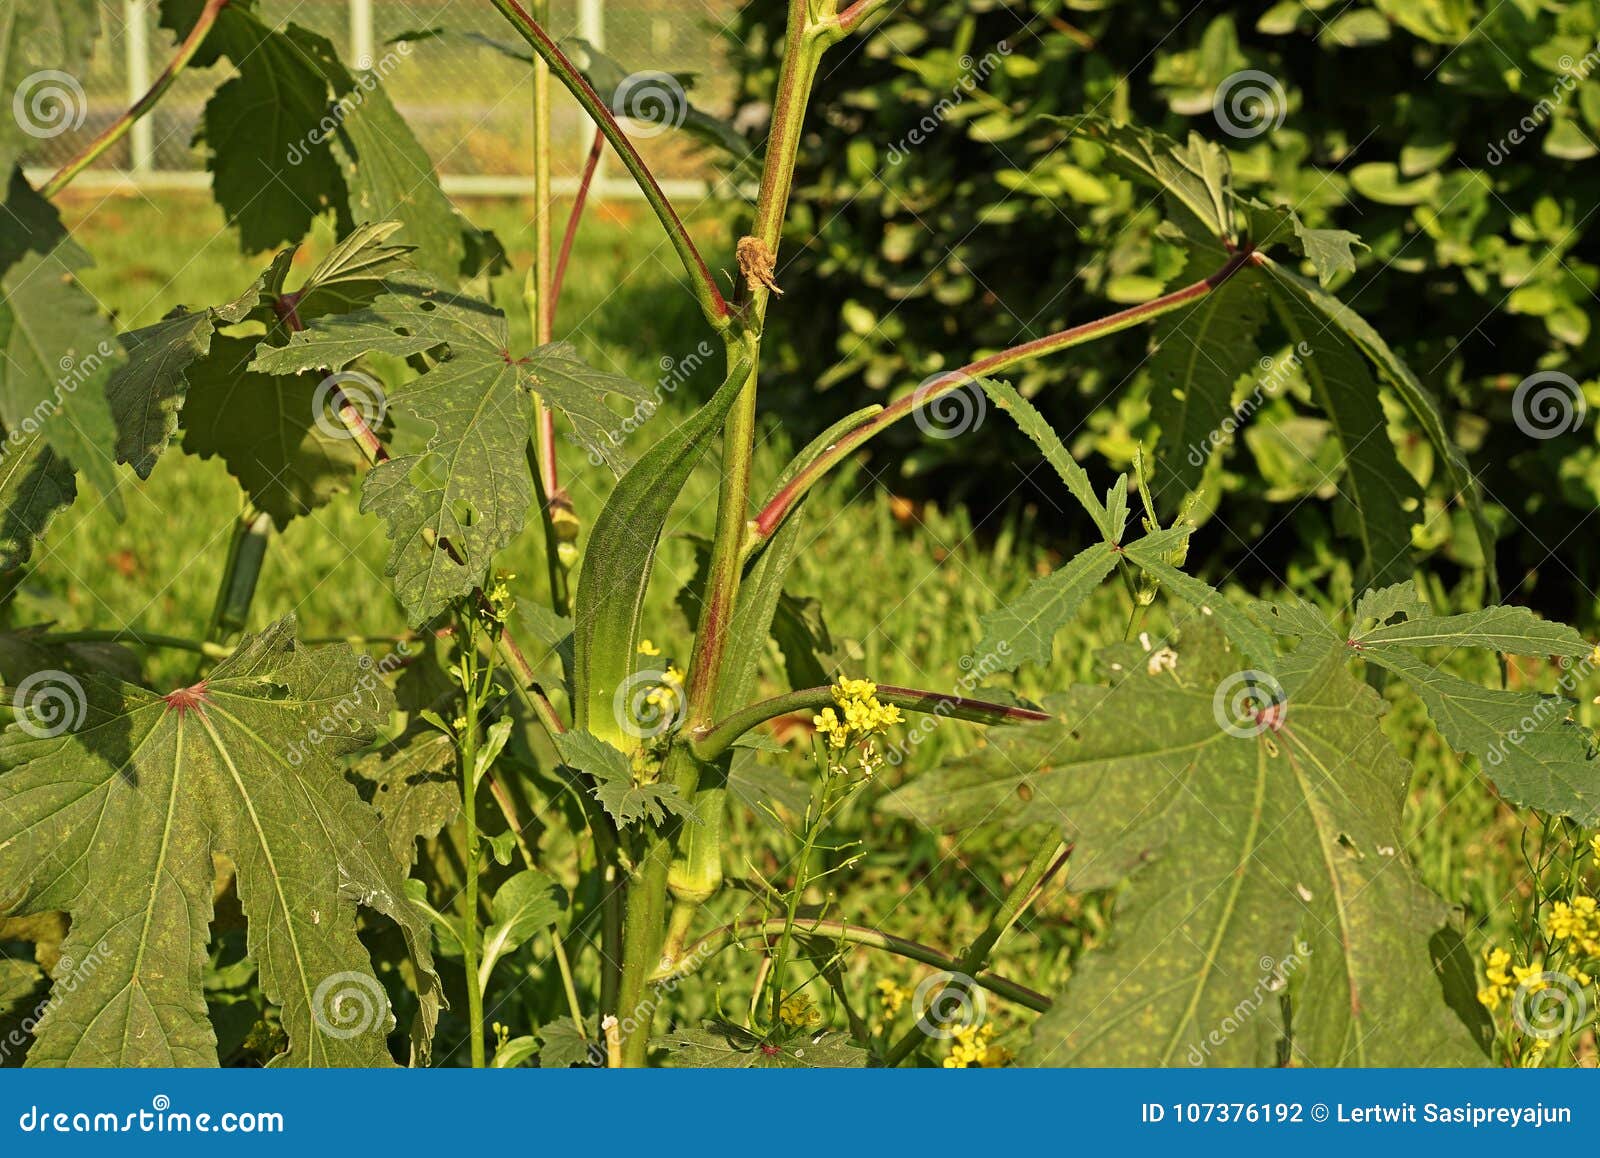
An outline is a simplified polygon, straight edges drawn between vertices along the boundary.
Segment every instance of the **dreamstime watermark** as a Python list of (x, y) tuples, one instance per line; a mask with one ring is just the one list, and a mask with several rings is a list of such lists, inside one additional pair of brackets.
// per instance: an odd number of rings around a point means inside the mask
[(1542, 98), (1499, 140), (1490, 144), (1485, 155), (1486, 164), (1497, 166), (1508, 158), (1512, 149), (1526, 142), (1534, 133), (1551, 119), (1559, 108), (1563, 107), (1583, 82), (1589, 79), (1600, 66), (1600, 43), (1577, 61), (1569, 54), (1562, 55), (1557, 62), (1561, 72), (1548, 94)]
[(1262, 956), (1258, 962), (1260, 974), (1250, 992), (1243, 998), (1215, 1025), (1204, 1034), (1200, 1044), (1191, 1045), (1185, 1059), (1190, 1066), (1203, 1066), (1214, 1050), (1221, 1047), (1253, 1018), (1263, 1005), (1280, 995), (1287, 987), (1290, 977), (1304, 965), (1313, 952), (1307, 942), (1298, 942), (1291, 953), (1279, 961), (1268, 955)]
[(29, 1014), (16, 1023), (0, 1042), (0, 1066), (4, 1065), (15, 1055), (26, 1049), (37, 1028), (57, 1006), (90, 979), (112, 953), (103, 939), (79, 960), (63, 954), (52, 971), (53, 981), (47, 997)]
[(658, 362), (661, 373), (650, 397), (639, 400), (632, 411), (623, 417), (616, 427), (599, 435), (600, 441), (581, 437), (574, 433), (567, 433), (567, 439), (588, 452), (591, 465), (600, 466), (606, 462), (604, 447), (618, 449), (659, 411), (666, 398), (672, 395), (703, 365), (717, 352), (710, 342), (702, 340), (688, 355), (679, 358), (663, 355)]
[(1561, 657), (1560, 662), (1562, 673), (1557, 681), (1558, 694), (1541, 695), (1532, 710), (1520, 718), (1514, 727), (1506, 729), (1502, 737), (1482, 755), (1481, 760), (1486, 767), (1497, 768), (1505, 762), (1513, 748), (1520, 748), (1525, 741), (1552, 723), (1560, 723), (1570, 715), (1570, 700), (1575, 697), (1579, 685), (1596, 671), (1597, 656), (1594, 652), (1575, 661), (1569, 657)]
[(367, 98), (412, 51), (412, 44), (405, 39), (397, 42), (370, 68), (357, 73), (353, 79), (353, 87), (334, 102), (331, 108), (305, 136), (290, 144), (285, 157), (290, 166), (297, 166), (311, 156), (317, 147), (331, 139), (340, 129), (351, 113), (363, 105)]
[(610, 104), (612, 113), (631, 120), (630, 135), (646, 138), (657, 136), (682, 126), (688, 115), (689, 103), (683, 85), (672, 75), (666, 72), (645, 70), (628, 75), (615, 89)]
[(341, 1040), (348, 1040), (370, 1031), (382, 1021), (387, 1025), (392, 1019), (388, 997), (380, 982), (370, 975), (359, 970), (331, 974), (319, 983), (312, 996), (313, 1023), (322, 1035)]
[(970, 54), (960, 57), (961, 74), (948, 93), (903, 136), (889, 148), (887, 158), (889, 165), (896, 166), (906, 159), (911, 149), (925, 143), (950, 115), (968, 100), (979, 87), (986, 82), (1012, 50), (1007, 41), (1000, 40), (994, 49), (975, 60)]
[(971, 976), (958, 972), (941, 970), (923, 979), (914, 990), (912, 1001), (912, 1014), (918, 1029), (926, 1036), (940, 1040), (951, 1040), (960, 1032), (976, 1028), (985, 1022), (987, 1010), (987, 999), (984, 991)]
[(1528, 1036), (1547, 1041), (1560, 1038), (1584, 1024), (1588, 1014), (1588, 999), (1582, 986), (1573, 978), (1562, 972), (1544, 971), (1527, 978), (1519, 984), (1512, 998), (1511, 1006), (1514, 1023)]
[(87, 702), (84, 689), (80, 681), (69, 673), (54, 669), (47, 669), (27, 675), (16, 687), (13, 698), (13, 712), (18, 728), (36, 739), (49, 739), (79, 728), (87, 713)]
[(1515, 389), (1512, 399), (1513, 422), (1524, 435), (1541, 440), (1578, 430), (1588, 410), (1582, 387), (1569, 375), (1556, 371), (1541, 371), (1524, 378)]
[(352, 439), (357, 434), (340, 416), (341, 405), (347, 405), (355, 411), (369, 430), (376, 430), (383, 422), (387, 412), (387, 398), (382, 386), (375, 378), (363, 372), (346, 370), (330, 374), (320, 382), (313, 393), (312, 406), (315, 425), (320, 432), (331, 439)]
[(992, 651), (976, 658), (970, 654), (963, 655), (958, 662), (963, 672), (950, 696), (942, 696), (929, 710), (917, 712), (914, 723), (909, 724), (885, 754), (885, 761), (892, 766), (898, 766), (936, 730), (940, 720), (949, 716), (958, 708), (961, 698), (980, 686), (993, 674), (1013, 669), (1015, 662), (1008, 662), (1012, 650), (1009, 643), (1001, 640)]
[(330, 738), (349, 736), (353, 724), (371, 711), (372, 703), (380, 703), (384, 677), (403, 666), (413, 653), (410, 645), (402, 640), (396, 644), (393, 650), (377, 662), (367, 655), (359, 655), (356, 662), (361, 671), (349, 693), (337, 700), (301, 739), (291, 743), (286, 753), (288, 763), (298, 768), (313, 751)]
[(929, 376), (913, 392), (913, 420), (920, 430), (929, 437), (942, 440), (952, 439), (981, 428), (987, 413), (987, 396), (976, 380), (968, 379), (953, 387), (954, 376), (948, 372)]
[(681, 681), (674, 672), (653, 669), (636, 672), (625, 679), (617, 688), (613, 697), (613, 713), (618, 726), (627, 734), (637, 739), (652, 739), (677, 728), (682, 722), (687, 710), (686, 698)]
[(1270, 730), (1276, 732), (1283, 727), (1288, 709), (1287, 696), (1280, 682), (1269, 673), (1258, 670), (1246, 670), (1227, 675), (1216, 688), (1213, 698), (1213, 713), (1217, 724), (1226, 733), (1237, 738), (1251, 738)]
[[(692, 975), (719, 949), (711, 938), (695, 944), (692, 954), (680, 960), (663, 956), (658, 965), (658, 973), (668, 973), (664, 979), (651, 985), (649, 992), (623, 1016), (607, 1015), (603, 1038), (614, 1032), (620, 1037), (629, 1037), (650, 1024), (665, 999), (676, 992), (685, 978)], [(604, 1040), (591, 1043), (588, 1050), (588, 1060), (594, 1067), (605, 1067), (608, 1063), (608, 1052)]]
[(1213, 103), (1214, 116), (1220, 128), (1230, 136), (1245, 139), (1253, 138), (1281, 127), (1288, 113), (1288, 99), (1278, 80), (1270, 74), (1258, 70), (1248, 69), (1235, 72), (1223, 80), (1216, 90)]
[(1301, 341), (1280, 357), (1261, 356), (1258, 363), (1259, 372), (1253, 389), (1216, 428), (1187, 448), (1187, 459), (1192, 467), (1202, 468), (1215, 450), (1226, 442), (1268, 401), (1278, 396), (1301, 367), (1304, 359), (1310, 357), (1314, 351), (1309, 342)]
[(27, 134), (38, 139), (48, 139), (81, 128), (87, 118), (88, 104), (84, 88), (79, 80), (69, 73), (54, 68), (35, 72), (23, 78), (14, 91), (12, 104), (14, 117), (19, 127)]
[(11, 452), (17, 445), (31, 438), (41, 430), (48, 421), (64, 409), (67, 399), (106, 366), (108, 361), (120, 355), (117, 346), (108, 340), (101, 340), (94, 349), (81, 356), (63, 355), (57, 363), (59, 372), (50, 395), (42, 399), (19, 421), (14, 424), (0, 444), (0, 459)]

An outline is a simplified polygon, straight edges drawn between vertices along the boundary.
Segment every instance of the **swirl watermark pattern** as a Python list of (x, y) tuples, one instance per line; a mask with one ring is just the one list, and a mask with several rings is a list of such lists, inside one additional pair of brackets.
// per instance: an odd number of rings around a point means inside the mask
[(81, 128), (87, 116), (88, 106), (85, 90), (77, 78), (64, 71), (50, 69), (32, 73), (23, 79), (13, 93), (13, 112), (15, 120), (25, 133), (38, 139), (48, 139)]
[(673, 75), (659, 71), (642, 71), (627, 76), (616, 88), (611, 103), (612, 113), (635, 122), (630, 134), (647, 138), (657, 136), (682, 126), (688, 114), (689, 104), (683, 86)]
[(1512, 998), (1511, 1006), (1514, 1023), (1528, 1036), (1542, 1040), (1558, 1039), (1584, 1023), (1588, 1013), (1588, 1001), (1583, 989), (1576, 980), (1562, 972), (1544, 971), (1527, 978), (1519, 984)]
[(1231, 137), (1250, 139), (1281, 127), (1287, 115), (1287, 96), (1276, 78), (1260, 70), (1242, 70), (1229, 75), (1217, 88), (1213, 104), (1213, 111), (1219, 127)]
[(913, 395), (913, 418), (919, 429), (929, 437), (942, 440), (952, 439), (981, 428), (987, 413), (987, 398), (981, 387), (972, 379), (953, 389), (948, 389), (953, 377), (946, 373), (931, 376), (918, 386)]
[(1218, 726), (1226, 733), (1237, 738), (1252, 738), (1268, 730), (1281, 731), (1287, 712), (1287, 697), (1280, 683), (1269, 673), (1257, 670), (1246, 670), (1228, 675), (1216, 688), (1213, 698), (1213, 713)]
[(48, 739), (77, 728), (83, 721), (87, 711), (86, 695), (79, 680), (64, 671), (48, 669), (27, 675), (16, 687), (13, 700), (14, 717), (22, 731), (35, 738)]
[(376, 430), (384, 421), (387, 411), (387, 397), (380, 383), (374, 377), (359, 371), (340, 371), (327, 376), (316, 386), (312, 402), (315, 425), (322, 434), (331, 439), (351, 439), (356, 435), (339, 416), (340, 404), (347, 404), (356, 411), (369, 429)]
[(653, 739), (677, 728), (682, 722), (686, 712), (686, 698), (680, 681), (674, 673), (660, 670), (646, 670), (635, 673), (620, 684), (613, 696), (613, 712), (618, 725), (626, 734), (641, 740)]
[(1557, 371), (1542, 371), (1524, 378), (1514, 391), (1512, 401), (1513, 420), (1520, 431), (1529, 437), (1542, 440), (1577, 430), (1582, 423), (1587, 411), (1587, 404), (1581, 387), (1571, 376)]
[(955, 1038), (958, 1032), (974, 1028), (985, 1022), (987, 1006), (985, 993), (970, 976), (952, 971), (939, 971), (922, 980), (913, 993), (912, 1012), (918, 1029), (928, 1037), (943, 1040)]
[(336, 1039), (347, 1040), (368, 1032), (390, 1013), (388, 998), (382, 986), (374, 977), (361, 972), (352, 971), (333, 974), (322, 981), (314, 992), (312, 1002), (313, 1020), (319, 1032)]

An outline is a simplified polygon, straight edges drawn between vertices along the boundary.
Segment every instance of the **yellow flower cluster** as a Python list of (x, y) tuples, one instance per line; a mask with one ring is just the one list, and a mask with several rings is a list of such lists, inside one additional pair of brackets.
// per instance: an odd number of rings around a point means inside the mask
[[(1556, 901), (1546, 918), (1545, 929), (1548, 944), (1563, 946), (1570, 957), (1579, 960), (1600, 958), (1600, 900), (1593, 896), (1579, 895), (1571, 901)], [(1587, 984), (1587, 979), (1580, 978), (1580, 983)]]
[(890, 979), (881, 979), (876, 984), (879, 1003), (882, 1007), (885, 1021), (892, 1020), (913, 996), (912, 991)]
[(1526, 985), (1530, 993), (1546, 987), (1548, 983), (1538, 979), (1544, 972), (1542, 964), (1513, 965), (1511, 954), (1506, 950), (1491, 945), (1485, 952), (1485, 984), (1479, 991), (1477, 1000), (1492, 1011), (1515, 993), (1518, 988)]
[(493, 584), (485, 594), (486, 617), (492, 624), (503, 625), (510, 617), (515, 608), (515, 598), (508, 585), (517, 578), (515, 573), (503, 570), (497, 570), (494, 575)]
[(954, 1029), (954, 1040), (951, 1050), (942, 1063), (945, 1068), (997, 1068), (1005, 1065), (1014, 1058), (1011, 1050), (993, 1043), (994, 1031), (992, 1024), (981, 1024)]
[(853, 679), (841, 676), (831, 690), (838, 709), (827, 707), (812, 719), (818, 735), (824, 738), (830, 754), (830, 769), (837, 774), (846, 774), (849, 770), (841, 758), (844, 752), (856, 745), (861, 749), (857, 768), (864, 776), (871, 776), (882, 761), (872, 742), (872, 737), (904, 721), (900, 709), (893, 705), (884, 705), (876, 698), (877, 685), (868, 679)]
[(807, 995), (800, 993), (785, 999), (780, 1006), (780, 1017), (784, 1024), (796, 1029), (808, 1029), (820, 1026), (822, 1022), (822, 1014)]
[(1593, 867), (1600, 870), (1600, 834), (1597, 834), (1591, 838), (1590, 845)]

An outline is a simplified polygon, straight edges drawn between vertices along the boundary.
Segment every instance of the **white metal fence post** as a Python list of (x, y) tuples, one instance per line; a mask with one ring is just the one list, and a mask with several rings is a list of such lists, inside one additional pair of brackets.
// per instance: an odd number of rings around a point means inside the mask
[[(125, 28), (125, 61), (127, 73), (128, 102), (130, 106), (139, 100), (150, 87), (149, 48), (149, 33), (145, 0), (124, 0)], [(153, 122), (147, 117), (134, 122), (129, 135), (130, 168), (134, 173), (144, 174), (152, 171), (154, 160)]]
[(374, 24), (371, 0), (349, 0), (349, 26), (352, 58), (357, 68), (371, 69), (375, 60)]
[[(605, 31), (604, 0), (578, 0), (578, 25), (579, 35), (600, 50), (605, 47)], [(591, 186), (591, 195), (597, 200), (601, 199), (605, 181), (608, 149), (602, 149)], [(581, 119), (580, 166), (585, 162), (596, 126), (586, 115)]]

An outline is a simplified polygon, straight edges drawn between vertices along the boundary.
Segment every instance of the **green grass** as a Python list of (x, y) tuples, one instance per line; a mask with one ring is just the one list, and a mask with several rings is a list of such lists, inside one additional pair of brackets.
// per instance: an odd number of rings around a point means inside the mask
[[(1059, 560), (1031, 531), (1026, 512), (977, 528), (963, 509), (908, 508), (877, 485), (867, 469), (854, 467), (823, 483), (807, 504), (806, 548), (795, 567), (790, 590), (824, 598), (833, 633), (860, 642), (860, 671), (885, 682), (946, 689), (982, 636), (978, 619)], [(146, 484), (126, 474), (127, 519), (119, 524), (91, 494), (55, 521), (16, 597), (14, 620), (73, 628), (125, 628), (185, 636), (203, 635), (240, 498), (220, 463), (198, 461), (170, 448)], [(126, 328), (151, 322), (175, 306), (217, 303), (239, 294), (264, 264), (264, 256), (243, 257), (206, 197), (72, 199), (66, 212), (78, 238), (99, 263), (83, 280)], [(648, 384), (663, 378), (663, 359), (684, 360), (708, 337), (651, 221), (634, 209), (609, 207), (586, 221), (570, 274), (559, 327), (593, 360)], [(1016, 838), (979, 834), (959, 840), (919, 833), (873, 814), (870, 794), (848, 817), (844, 839), (861, 841), (867, 859), (837, 884), (832, 913), (954, 948), (977, 933), (1009, 875), (1027, 859)], [(1516, 845), (1523, 824), (1437, 738), (1414, 702), (1406, 698), (1388, 718), (1389, 733), (1419, 767), (1410, 815), (1410, 849), (1432, 886), (1498, 940), (1507, 937), (1507, 905), (1526, 877)], [(388, 544), (377, 520), (361, 515), (351, 492), (275, 535), (254, 604), (253, 627), (294, 611), (308, 635), (389, 634), (407, 626), (382, 574)], [(1047, 991), (1059, 988), (1075, 951), (1103, 935), (1107, 904), (1054, 892), (1002, 947), (994, 966)], [(715, 498), (715, 462), (700, 470), (673, 516), (650, 597), (646, 634), (682, 662), (691, 631), (674, 598), (694, 572), (694, 537), (710, 534)], [(1073, 630), (1062, 634), (1049, 670), (1025, 669), (1005, 685), (1028, 697), (1091, 676), (1094, 649), (1121, 638), (1128, 621), (1127, 596), (1108, 585)], [(529, 262), (528, 206), (509, 201), (468, 205), (472, 219), (499, 232), (520, 272)], [(684, 415), (713, 385), (721, 355), (714, 354), (635, 436), (641, 444)], [(544, 599), (542, 536), (527, 531), (504, 555), (522, 601)], [(611, 482), (575, 449), (562, 467), (585, 525), (592, 524)], [(885, 781), (891, 784), (973, 744), (972, 728), (948, 721)], [(510, 313), (515, 342), (529, 341), (519, 272), (495, 283), (496, 300)], [(758, 481), (771, 481), (792, 449), (782, 430), (767, 427), (757, 459)], [(193, 656), (166, 651), (151, 656), (152, 680), (174, 684), (193, 675)], [(858, 980), (913, 977), (903, 964), (861, 953), (851, 959)], [(735, 998), (751, 972), (731, 956), (711, 967)], [(773, 841), (753, 814), (735, 820), (753, 838), (744, 849)], [(709, 1009), (710, 987), (686, 987), (688, 1008)], [(773, 872), (780, 862), (770, 853), (752, 852), (751, 868)], [(327, 247), (324, 235), (299, 256), (303, 270)], [(764, 690), (783, 690), (775, 650)], [(1158, 609), (1146, 626), (1157, 637), (1165, 626)], [(725, 239), (711, 234), (710, 252), (726, 252)], [(725, 913), (741, 902), (736, 895), (718, 902)], [(805, 776), (807, 763), (796, 757), (790, 771)]]

